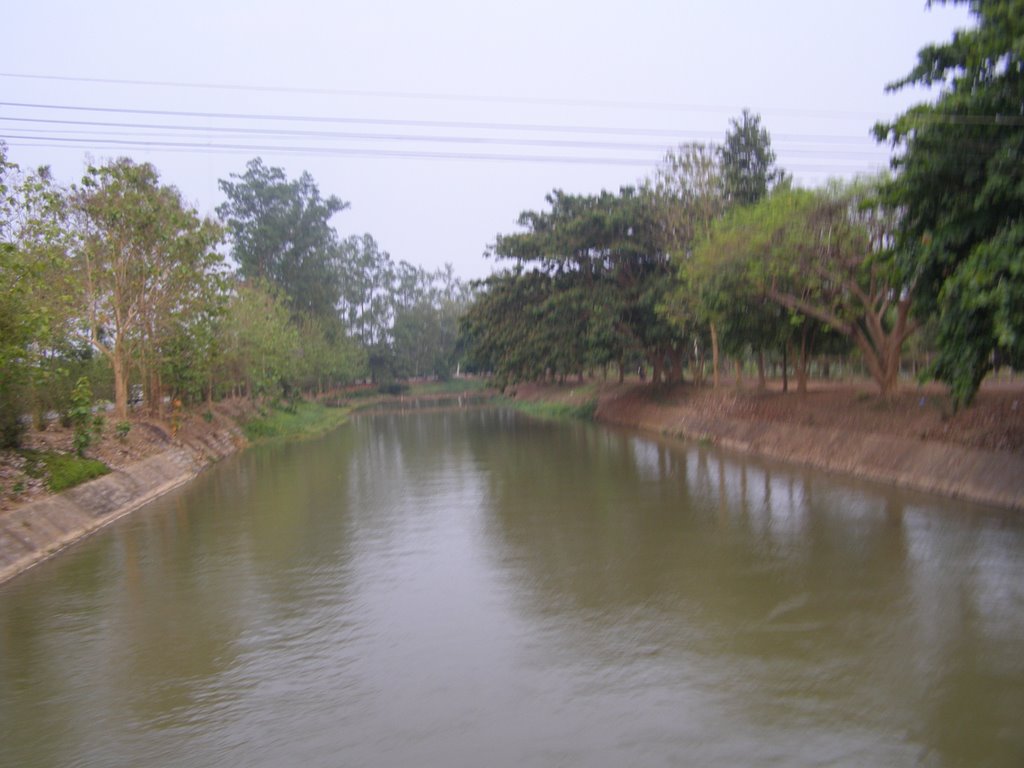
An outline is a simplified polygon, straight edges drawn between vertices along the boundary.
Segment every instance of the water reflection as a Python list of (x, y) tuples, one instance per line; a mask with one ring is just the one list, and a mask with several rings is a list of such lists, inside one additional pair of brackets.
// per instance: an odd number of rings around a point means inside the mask
[[(644, 695), (652, 679), (673, 681), (674, 706), (714, 703), (723, 693), (764, 742), (785, 754), (801, 740), (813, 746), (814, 761), (863, 761), (862, 745), (868, 734), (888, 733), (892, 741), (867, 762), (949, 760), (970, 762), (984, 744), (998, 760), (1024, 754), (1024, 741), (1015, 722), (1024, 708), (1022, 685), (1022, 538), (1018, 522), (1000, 514), (928, 502), (894, 490), (833, 481), (820, 475), (724, 457), (713, 452), (612, 432), (576, 428), (541, 438), (562, 442), (556, 452), (586, 457), (572, 467), (573, 477), (525, 442), (496, 468), (490, 482), (495, 556), (520, 587), (523, 608), (544, 619), (563, 644), (565, 655), (590, 655), (594, 669), (617, 671), (632, 695)], [(699, 717), (700, 733), (727, 740), (735, 719), (714, 709), (713, 718)], [(777, 744), (781, 723), (800, 727)], [(634, 679), (634, 666), (646, 672)]]
[(1019, 717), (1024, 708), (1024, 526), (1017, 517), (719, 454), (715, 451), (582, 425), (538, 422), (501, 409), (369, 414), (321, 441), (265, 447), (227, 461), (195, 483), (0, 590), (0, 765), (220, 764), (406, 765), (505, 765), (1018, 764), (1024, 753)]

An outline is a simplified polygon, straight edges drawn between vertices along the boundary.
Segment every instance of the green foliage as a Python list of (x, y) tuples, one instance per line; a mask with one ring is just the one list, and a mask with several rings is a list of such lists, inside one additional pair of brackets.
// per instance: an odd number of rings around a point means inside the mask
[(894, 224), (892, 214), (877, 203), (873, 182), (857, 182), (816, 191), (781, 189), (754, 205), (738, 208), (717, 223), (685, 268), (688, 289), (700, 296), (702, 311), (721, 325), (728, 349), (743, 341), (761, 349), (775, 341), (785, 342), (799, 330), (806, 361), (806, 343), (822, 332), (813, 326), (820, 323), (857, 345), (882, 394), (890, 394), (895, 386), (902, 344), (917, 326), (908, 317), (911, 286), (901, 285), (882, 246), (890, 239)]
[(26, 472), (34, 477), (43, 478), (48, 488), (55, 493), (66, 490), (84, 482), (109, 473), (110, 469), (100, 461), (69, 454), (45, 451), (23, 451), (22, 455), (26, 458)]
[(51, 182), (48, 169), (42, 168), (33, 173), (23, 173), (16, 164), (7, 161), (5, 145), (0, 141), (0, 447), (18, 447), (25, 428), (24, 416), (32, 410), (33, 391), (43, 379), (41, 364), (42, 350), (57, 343), (54, 333), (54, 321), (46, 300), (61, 240), (60, 224), (62, 203)]
[(125, 420), (115, 423), (115, 435), (119, 440), (124, 441), (130, 432), (132, 427), (132, 422)]
[(767, 130), (761, 126), (760, 116), (744, 109), (739, 119), (732, 119), (721, 152), (721, 159), (727, 196), (732, 205), (751, 205), (762, 199), (773, 189), (785, 181), (785, 174), (775, 166), (776, 157)]
[(73, 448), (76, 455), (81, 458), (92, 443), (94, 438), (93, 399), (91, 387), (88, 378), (82, 377), (77, 381), (71, 396), (69, 415), (73, 431)]
[(1024, 135), (1024, 48), (1024, 4), (1019, 0), (959, 0), (969, 6), (977, 25), (957, 33), (948, 43), (927, 46), (919, 52), (917, 65), (906, 77), (888, 86), (892, 91), (911, 85), (941, 85), (941, 95), (934, 103), (915, 106), (891, 123), (876, 125), (876, 136), (902, 150), (893, 163), (897, 173), (887, 191), (890, 202), (905, 211), (898, 234), (898, 264), (906, 281), (917, 283), (915, 310), (921, 317), (938, 316), (938, 356), (932, 373), (949, 386), (956, 405), (968, 405), (997, 357), (1018, 367), (1024, 364)]
[(280, 397), (286, 384), (296, 371), (299, 343), (299, 331), (291, 322), (289, 310), (269, 285), (258, 280), (252, 280), (238, 285), (217, 328), (216, 343), (218, 349), (217, 364), (218, 380), (243, 387), (248, 394), (258, 396)]
[(653, 192), (624, 187), (617, 195), (606, 191), (596, 196), (574, 196), (556, 190), (546, 198), (551, 211), (522, 213), (518, 222), (528, 231), (496, 238), (494, 255), (516, 261), (516, 268), (488, 278), (462, 323), (463, 339), (475, 364), (493, 370), (500, 383), (541, 378), (547, 374), (565, 377), (599, 365), (645, 356), (659, 369), (667, 357), (676, 360), (674, 369), (677, 373), (681, 339), (656, 310), (675, 279)]
[[(222, 259), (214, 248), (223, 236), (217, 223), (201, 218), (185, 204), (176, 188), (161, 184), (155, 167), (121, 158), (98, 167), (90, 167), (80, 186), (72, 190), (71, 201), (79, 222), (75, 258), (69, 260), (63, 285), (67, 314), (84, 339), (109, 360), (114, 375), (116, 415), (122, 419), (127, 417), (129, 373), (134, 365), (152, 375), (161, 368), (163, 350), (181, 327), (194, 325), (198, 316), (209, 311), (211, 299), (218, 292)], [(158, 405), (162, 394), (150, 384), (150, 400)]]
[(330, 223), (331, 218), (349, 205), (333, 195), (323, 199), (313, 177), (305, 172), (296, 180), (289, 180), (284, 170), (277, 167), (267, 167), (259, 157), (248, 162), (244, 175), (231, 174), (232, 181), (220, 180), (219, 185), (227, 199), (216, 211), (225, 222), (232, 244), (232, 253), (244, 278), (266, 281), (281, 291), (290, 310), (297, 315), (308, 314), (320, 317), (333, 317), (341, 295), (341, 275), (334, 265), (338, 255), (338, 238)]

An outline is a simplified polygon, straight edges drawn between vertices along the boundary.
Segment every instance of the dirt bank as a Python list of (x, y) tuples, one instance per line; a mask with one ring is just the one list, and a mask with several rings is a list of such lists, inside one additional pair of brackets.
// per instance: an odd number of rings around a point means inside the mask
[[(89, 452), (90, 457), (104, 461), (113, 472), (59, 494), (52, 494), (40, 483), (23, 474), (14, 453), (3, 456), (0, 465), (5, 483), (0, 509), (0, 583), (8, 579), (173, 488), (187, 482), (212, 463), (240, 449), (247, 442), (239, 424), (252, 413), (252, 405), (246, 401), (224, 401), (207, 410), (177, 416), (174, 421), (136, 420), (127, 436), (119, 438), (109, 431)], [(52, 425), (48, 430), (28, 435), (28, 447), (70, 450), (71, 432)]]
[(517, 387), (516, 398), (577, 404), (598, 397), (597, 421), (714, 444), (725, 448), (947, 496), (1024, 510), (1024, 383), (986, 384), (973, 406), (954, 415), (941, 388), (908, 388), (887, 402), (875, 397), (868, 385), (814, 384), (806, 395), (725, 387), (716, 390), (687, 386), (659, 388), (636, 384), (614, 386), (578, 385)]

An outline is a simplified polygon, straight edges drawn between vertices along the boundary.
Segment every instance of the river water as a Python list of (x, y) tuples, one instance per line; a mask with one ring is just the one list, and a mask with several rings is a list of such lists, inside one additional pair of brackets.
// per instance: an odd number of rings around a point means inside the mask
[(481, 408), (365, 415), (320, 440), (252, 448), (62, 555), (0, 587), (0, 766), (1024, 766), (1024, 521), (1021, 517), (588, 425), (538, 422), (510, 411)]

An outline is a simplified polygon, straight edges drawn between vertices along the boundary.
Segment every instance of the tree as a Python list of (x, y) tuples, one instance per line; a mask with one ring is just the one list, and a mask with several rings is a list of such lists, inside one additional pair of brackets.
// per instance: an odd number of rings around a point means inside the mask
[(968, 5), (978, 25), (956, 32), (949, 43), (927, 46), (919, 52), (917, 66), (905, 77), (887, 86), (890, 91), (914, 85), (942, 86), (937, 102), (915, 106), (891, 123), (876, 125), (876, 138), (889, 141), (899, 151), (892, 162), (896, 175), (887, 190), (888, 201), (904, 210), (897, 236), (898, 262), (905, 282), (916, 284), (915, 313), (921, 318), (938, 315), (938, 355), (932, 371), (935, 377), (949, 385), (955, 405), (969, 405), (997, 353), (1017, 368), (1024, 364), (1024, 146), (1024, 4), (1021, 0), (952, 0)]
[[(189, 323), (195, 311), (210, 294), (210, 285), (222, 262), (214, 248), (221, 238), (221, 230), (211, 219), (200, 219), (194, 210), (185, 206), (177, 189), (161, 184), (153, 166), (122, 158), (102, 166), (89, 168), (79, 187), (72, 189), (71, 204), (78, 217), (77, 242), (70, 256), (62, 297), (69, 302), (65, 310), (74, 331), (108, 359), (114, 375), (115, 414), (118, 419), (127, 419), (129, 373), (132, 365), (144, 363), (152, 369), (159, 364), (158, 344), (169, 335), (168, 322)], [(160, 398), (159, 388), (150, 397)]]
[(298, 328), (292, 323), (287, 305), (277, 296), (278, 290), (265, 281), (252, 279), (236, 284), (232, 292), (225, 313), (217, 326), (216, 336), (219, 353), (216, 360), (218, 381), (233, 391), (251, 396), (279, 397), (298, 371), (300, 342)]
[(674, 279), (666, 238), (653, 193), (624, 186), (617, 195), (604, 190), (600, 195), (576, 196), (557, 190), (546, 197), (550, 211), (522, 213), (518, 223), (528, 231), (498, 237), (492, 252), (499, 257), (516, 260), (521, 266), (529, 264), (548, 277), (549, 292), (537, 310), (543, 310), (541, 320), (550, 333), (547, 363), (559, 374), (582, 373), (585, 367), (618, 361), (621, 369), (626, 358), (644, 356), (655, 371), (652, 380), (659, 383), (666, 372), (672, 378), (680, 378), (684, 353), (683, 342), (671, 324), (658, 312)]
[(654, 177), (653, 190), (661, 221), (668, 239), (668, 246), (674, 258), (679, 278), (675, 290), (668, 293), (666, 302), (659, 308), (681, 333), (699, 338), (698, 325), (706, 325), (710, 333), (713, 379), (715, 387), (719, 382), (719, 328), (721, 321), (719, 313), (692, 293), (692, 281), (688, 279), (694, 249), (701, 240), (707, 238), (714, 222), (725, 213), (728, 205), (727, 187), (722, 164), (722, 147), (696, 143), (683, 145), (667, 152)]
[[(913, 286), (901, 283), (885, 250), (895, 225), (892, 213), (878, 204), (874, 185), (861, 182), (848, 185), (835, 184), (822, 191), (781, 189), (754, 206), (736, 209), (716, 226), (697, 259), (720, 264), (741, 261), (763, 295), (787, 309), (824, 324), (856, 344), (883, 397), (895, 392), (903, 343), (918, 325), (909, 315)], [(802, 367), (806, 368), (807, 350), (803, 344)]]
[(282, 290), (293, 314), (335, 315), (342, 289), (341, 278), (336, 262), (339, 257), (337, 235), (329, 220), (350, 205), (334, 195), (322, 199), (316, 182), (307, 171), (296, 180), (289, 180), (282, 168), (266, 166), (259, 157), (248, 162), (244, 175), (231, 174), (231, 180), (219, 180), (219, 187), (228, 199), (216, 209), (226, 226), (232, 246), (232, 254), (243, 277), (265, 280)]
[(768, 131), (761, 126), (760, 116), (744, 109), (739, 119), (732, 119), (721, 150), (721, 160), (727, 196), (731, 205), (750, 205), (759, 201), (786, 179), (784, 172), (775, 165), (776, 157), (772, 148)]
[(326, 318), (314, 315), (302, 317), (298, 326), (299, 346), (298, 384), (305, 391), (321, 394), (335, 387), (347, 385), (366, 374), (367, 364), (365, 351), (356, 340), (347, 335), (340, 318)]
[(49, 288), (63, 254), (66, 205), (61, 192), (53, 183), (47, 168), (24, 174), (17, 165), (7, 160), (5, 146), (0, 142), (0, 446), (17, 447), (24, 429), (23, 418), (29, 409), (32, 389), (54, 384), (55, 374), (45, 363), (47, 356), (58, 347), (64, 346), (47, 299)]

